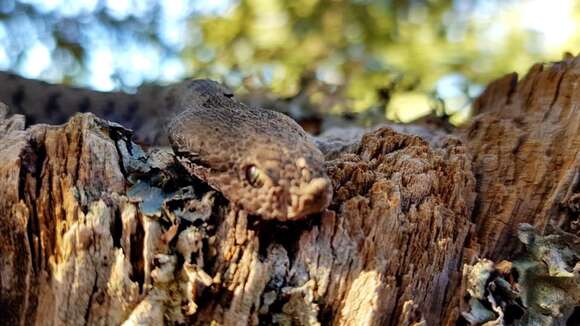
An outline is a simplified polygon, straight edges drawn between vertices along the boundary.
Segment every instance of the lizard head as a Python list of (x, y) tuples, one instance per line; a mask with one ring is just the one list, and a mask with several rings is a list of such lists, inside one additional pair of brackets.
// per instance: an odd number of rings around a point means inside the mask
[(280, 113), (262, 109), (248, 107), (234, 99), (231, 92), (216, 82), (204, 80), (191, 80), (178, 101), (181, 112), (173, 118), (168, 127), (170, 141), (179, 161), (188, 171), (219, 191), (232, 202), (240, 206), (249, 213), (260, 215), (263, 219), (294, 220), (321, 211), (329, 205), (332, 195), (332, 185), (325, 172), (323, 155), (313, 143), (310, 137), (295, 121)]

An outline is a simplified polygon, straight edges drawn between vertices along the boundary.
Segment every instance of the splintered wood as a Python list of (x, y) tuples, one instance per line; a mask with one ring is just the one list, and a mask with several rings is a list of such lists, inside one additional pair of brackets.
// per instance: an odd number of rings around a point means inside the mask
[[(326, 211), (295, 222), (264, 221), (229, 204), (221, 195), (188, 175), (175, 162), (170, 151), (162, 149), (143, 150), (129, 140), (129, 131), (88, 114), (79, 114), (62, 126), (34, 125), (26, 128), (22, 116), (9, 117), (1, 107), (0, 111), (0, 324), (77, 325), (159, 324), (240, 325), (276, 324), (327, 325), (456, 325), (478, 318), (468, 305), (486, 299), (482, 293), (487, 281), (478, 274), (498, 269), (497, 275), (508, 278), (511, 262), (498, 262), (524, 250), (516, 235), (520, 223), (530, 223), (541, 231), (559, 230), (576, 240), (579, 233), (578, 159), (580, 116), (577, 111), (580, 59), (546, 66), (536, 65), (519, 84), (513, 74), (491, 84), (474, 106), (478, 115), (466, 130), (432, 141), (384, 127), (365, 134), (361, 141), (342, 153), (334, 153), (326, 164), (334, 189), (333, 203)], [(489, 318), (507, 320), (503, 310)], [(567, 300), (566, 312), (575, 301)]]
[[(197, 323), (244, 324), (297, 322), (301, 324), (332, 323), (411, 323), (441, 317), (444, 302), (450, 301), (448, 285), (460, 278), (461, 250), (471, 225), (469, 218), (474, 199), (475, 182), (470, 171), (470, 160), (460, 142), (451, 138), (440, 148), (432, 148), (418, 137), (399, 134), (389, 129), (382, 129), (366, 135), (354, 153), (348, 153), (328, 163), (328, 171), (335, 183), (335, 198), (331, 209), (306, 221), (289, 224), (266, 222), (226, 205), (223, 198), (216, 203), (211, 217), (197, 224), (182, 216), (173, 203), (158, 212), (148, 208), (157, 193), (151, 190), (129, 191), (129, 159), (122, 156), (128, 143), (113, 133), (112, 127), (88, 114), (77, 116), (62, 127), (35, 126), (28, 129), (12, 131), (2, 139), (3, 211), (8, 219), (2, 237), (3, 260), (3, 286), (11, 291), (2, 295), (3, 307), (10, 307), (2, 316), (8, 322), (71, 324), (118, 324), (124, 321), (154, 323), (159, 321)], [(146, 199), (139, 203), (132, 202), (133, 192)], [(202, 187), (193, 180), (194, 188)]]
[(466, 132), (466, 137), (474, 162), (474, 169), (478, 182), (478, 205), (473, 215), (477, 236), (472, 246), (477, 246), (480, 255), (494, 259), (508, 258), (516, 249), (518, 242), (513, 239), (514, 231), (520, 223), (529, 223), (543, 231), (547, 228), (560, 228), (565, 231), (580, 235), (577, 204), (580, 181), (579, 177), (580, 157), (577, 152), (580, 147), (580, 113), (578, 107), (580, 100), (580, 58), (574, 59), (548, 65), (536, 64), (518, 84), (516, 74), (509, 75), (491, 84), (474, 105), (475, 112), (479, 113)]

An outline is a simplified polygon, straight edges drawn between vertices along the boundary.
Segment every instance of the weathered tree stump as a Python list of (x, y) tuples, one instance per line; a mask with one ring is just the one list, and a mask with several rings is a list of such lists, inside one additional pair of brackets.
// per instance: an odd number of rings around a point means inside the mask
[(478, 180), (478, 204), (473, 216), (476, 226), (477, 242), (479, 254), (494, 259), (507, 258), (514, 252), (517, 242), (513, 241), (513, 232), (519, 223), (530, 223), (542, 230), (551, 227), (556, 227), (580, 236), (578, 215), (574, 213), (579, 189), (580, 111), (578, 107), (580, 100), (580, 57), (567, 61), (546, 65), (538, 64), (532, 67), (527, 76), (518, 83), (516, 74), (508, 75), (491, 84), (484, 93), (475, 103), (475, 111), (479, 113), (466, 132), (466, 138), (474, 160), (474, 171)]
[[(474, 105), (479, 114), (467, 129), (432, 142), (385, 127), (366, 134), (352, 150), (335, 156), (326, 165), (334, 186), (334, 200), (327, 211), (296, 222), (265, 221), (241, 211), (176, 165), (169, 149), (143, 149), (130, 141), (130, 131), (87, 114), (79, 114), (61, 126), (35, 125), (25, 128), (23, 117), (0, 114), (0, 324), (160, 324), (165, 323), (242, 325), (251, 324), (411, 325), (461, 324), (477, 321), (518, 322), (529, 320), (540, 303), (529, 298), (535, 282), (520, 283), (529, 292), (513, 294), (509, 308), (525, 301), (516, 317), (502, 305), (493, 289), (519, 267), (517, 257), (527, 255), (547, 266), (543, 281), (559, 277), (556, 287), (567, 290), (557, 303), (561, 313), (545, 320), (554, 322), (577, 318), (572, 309), (580, 304), (578, 253), (566, 255), (578, 246), (578, 157), (580, 116), (574, 100), (580, 58), (552, 65), (536, 65), (519, 84), (512, 75), (492, 83)], [(558, 241), (542, 237), (531, 228), (521, 229), (520, 223), (533, 224), (539, 232), (558, 233)]]

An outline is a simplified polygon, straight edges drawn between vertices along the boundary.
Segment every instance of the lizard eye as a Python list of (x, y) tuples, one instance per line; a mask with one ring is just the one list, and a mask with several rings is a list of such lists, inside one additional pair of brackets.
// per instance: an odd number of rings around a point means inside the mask
[(246, 168), (245, 175), (246, 180), (250, 183), (253, 187), (258, 188), (262, 187), (264, 184), (264, 180), (265, 176), (263, 172), (255, 166), (251, 165)]

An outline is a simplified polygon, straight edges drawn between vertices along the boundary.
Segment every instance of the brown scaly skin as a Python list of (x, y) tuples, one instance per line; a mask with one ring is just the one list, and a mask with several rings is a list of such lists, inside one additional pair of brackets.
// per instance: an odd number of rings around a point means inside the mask
[[(135, 95), (102, 92), (51, 84), (21, 77), (0, 71), (0, 102), (4, 102), (16, 113), (24, 114), (29, 123), (64, 124), (75, 112), (91, 112), (102, 118), (117, 122), (135, 131), (136, 138), (141, 143), (163, 145), (168, 143), (167, 130), (180, 162), (192, 173), (222, 193), (230, 200), (250, 213), (259, 215), (266, 219), (293, 220), (322, 210), (328, 206), (332, 195), (331, 184), (323, 168), (323, 156), (302, 128), (290, 118), (277, 112), (247, 107), (233, 98), (230, 90), (215, 82), (207, 80), (189, 80), (167, 87), (155, 87), (141, 88)], [(257, 182), (252, 186), (249, 170), (253, 164)]]
[(163, 117), (167, 114), (165, 107), (167, 87), (149, 86), (139, 88), (136, 94), (128, 94), (120, 92), (103, 92), (57, 84), (52, 84), (37, 80), (24, 78), (7, 72), (0, 72), (0, 102), (7, 104), (12, 113), (21, 114), (25, 116), (28, 125), (39, 123), (60, 124), (67, 122), (69, 118), (78, 112), (91, 112), (102, 118), (120, 123), (124, 126), (133, 130), (139, 143), (164, 145), (168, 144), (166, 135), (162, 134), (164, 121)]
[(331, 183), (325, 172), (323, 166), (324, 159), (322, 154), (313, 143), (308, 135), (295, 121), (278, 112), (248, 107), (234, 99), (232, 92), (220, 84), (210, 80), (194, 80), (183, 83), (173, 91), (181, 94), (173, 105), (184, 110), (172, 119), (168, 126), (169, 138), (174, 150), (187, 170), (221, 192), (231, 201), (238, 204), (246, 211), (260, 215), (266, 219), (275, 219), (283, 221), (299, 219), (309, 214), (319, 212), (329, 205), (332, 195)]

